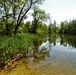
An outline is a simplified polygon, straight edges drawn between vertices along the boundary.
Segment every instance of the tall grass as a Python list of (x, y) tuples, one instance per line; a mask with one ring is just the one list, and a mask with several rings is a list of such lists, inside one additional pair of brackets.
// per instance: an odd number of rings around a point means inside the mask
[(6, 60), (13, 54), (15, 54), (21, 51), (24, 51), (26, 53), (32, 50), (33, 48), (33, 43), (32, 43), (34, 39), (35, 38), (39, 36), (36, 35), (27, 33), (25, 34), (19, 34), (15, 36), (10, 36), (12, 37), (8, 36), (0, 36), (0, 52), (4, 53), (2, 55), (1, 57), (0, 55), (1, 59), (5, 59)]

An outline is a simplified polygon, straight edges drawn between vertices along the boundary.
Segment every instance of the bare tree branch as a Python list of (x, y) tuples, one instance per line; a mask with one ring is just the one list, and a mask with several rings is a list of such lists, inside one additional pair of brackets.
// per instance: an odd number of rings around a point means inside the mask
[(33, 2), (31, 3), (34, 4), (38, 2), (38, 0), (37, 0)]
[[(18, 28), (21, 22), (26, 14), (30, 9), (32, 5), (32, 0), (29, 1), (31, 1), (30, 4), (30, 5), (21, 18), (19, 22), (18, 21), (16, 28), (15, 26), (15, 30), (14, 34), (16, 34)], [(22, 10), (23, 10), (23, 9), (22, 8)]]
[(24, 4), (20, 12), (17, 20), (17, 25), (18, 23), (18, 22), (20, 18), (22, 12), (25, 6), (25, 4)]
[(19, 24), (20, 24), (26, 14), (30, 9), (32, 5), (32, 0), (31, 0), (29, 8), (28, 8), (21, 18), (19, 22)]

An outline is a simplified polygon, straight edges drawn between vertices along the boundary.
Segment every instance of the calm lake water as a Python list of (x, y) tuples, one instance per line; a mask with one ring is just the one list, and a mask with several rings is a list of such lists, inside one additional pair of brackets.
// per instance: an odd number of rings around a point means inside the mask
[[(76, 36), (64, 35), (47, 35), (43, 37), (38, 36), (40, 37), (39, 38), (35, 38), (33, 41), (33, 46), (34, 46), (31, 52), (27, 53), (30, 55), (28, 58), (25, 58), (16, 62), (19, 63), (19, 65), (11, 71), (6, 74), (6, 71), (5, 74), (8, 75), (19, 75), (17, 74), (24, 75), (76, 75)], [(25, 68), (25, 65), (27, 65), (27, 68)], [(27, 59), (27, 63), (26, 61)], [(29, 71), (28, 69), (29, 67)], [(20, 73), (19, 71), (20, 69)]]

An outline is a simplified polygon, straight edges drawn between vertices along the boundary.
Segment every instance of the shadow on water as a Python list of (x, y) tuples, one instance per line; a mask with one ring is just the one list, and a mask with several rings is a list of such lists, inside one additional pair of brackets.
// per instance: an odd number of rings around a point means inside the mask
[[(75, 66), (76, 60), (75, 61), (76, 55), (76, 36), (64, 35), (59, 35), (54, 34), (50, 35), (40, 36), (34, 37), (32, 40), (31, 38), (32, 47), (30, 47), (30, 44), (28, 49), (31, 48), (31, 50), (27, 52), (28, 54), (28, 60), (32, 60), (30, 61), (36, 63), (42, 62), (42, 61), (51, 63), (52, 62), (57, 62), (61, 63), (59, 62), (63, 63), (59, 65), (62, 65), (66, 63), (72, 64), (72, 66)], [(3, 60), (4, 59), (4, 55), (3, 51), (1, 52), (0, 50), (0, 60)], [(8, 55), (5, 56), (8, 57)]]

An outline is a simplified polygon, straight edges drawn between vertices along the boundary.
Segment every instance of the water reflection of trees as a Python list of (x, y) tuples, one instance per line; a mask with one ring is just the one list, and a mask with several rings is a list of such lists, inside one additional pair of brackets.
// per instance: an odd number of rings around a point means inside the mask
[(72, 47), (76, 48), (76, 36), (66, 35), (61, 35), (60, 38), (61, 39), (60, 44), (65, 46), (66, 47), (68, 45)]
[(66, 47), (69, 45), (70, 46), (76, 48), (76, 36), (60, 35), (52, 34), (54, 35), (48, 35), (46, 38), (48, 39), (44, 40), (45, 36), (43, 39), (43, 37), (41, 38), (35, 39), (33, 43), (34, 47), (33, 58), (34, 56), (34, 61), (38, 61), (36, 62), (43, 60), (45, 60), (47, 56), (48, 58), (50, 55), (50, 51), (52, 50), (52, 46), (54, 46), (58, 43), (60, 43), (60, 45), (62, 45)]
[(76, 48), (76, 36), (68, 35), (62, 35), (54, 34), (50, 34), (52, 35), (48, 35), (48, 39), (51, 44), (53, 44), (54, 47), (59, 41), (60, 43), (60, 45), (62, 45), (66, 47), (69, 45), (70, 46)]
[(43, 43), (43, 40), (45, 43), (45, 40), (46, 42), (45, 37), (38, 37), (40, 38), (35, 38), (33, 41), (34, 48), (33, 51), (33, 55), (34, 61), (38, 61), (36, 62), (40, 61), (45, 60), (46, 57), (49, 57), (49, 51), (46, 51), (46, 49), (43, 49), (39, 50), (39, 46)]
[(76, 48), (76, 36), (68, 35), (64, 35), (52, 34), (54, 35), (49, 35), (49, 40), (51, 44), (53, 44), (54, 47), (59, 41), (61, 46), (62, 45), (66, 47), (69, 45), (70, 46)]
[(59, 37), (58, 35), (54, 34), (50, 35), (49, 33), (48, 38), (48, 39), (51, 45), (52, 43), (54, 47), (56, 44), (56, 42)]
[(34, 61), (38, 61), (36, 62), (43, 60), (47, 59), (46, 58), (46, 57), (50, 57), (50, 51), (52, 51), (52, 46), (55, 46), (56, 44), (56, 42), (59, 37), (59, 36), (54, 34), (52, 35), (48, 34), (50, 35), (45, 36), (47, 37), (43, 37), (35, 38), (33, 41), (34, 49), (33, 53)]

